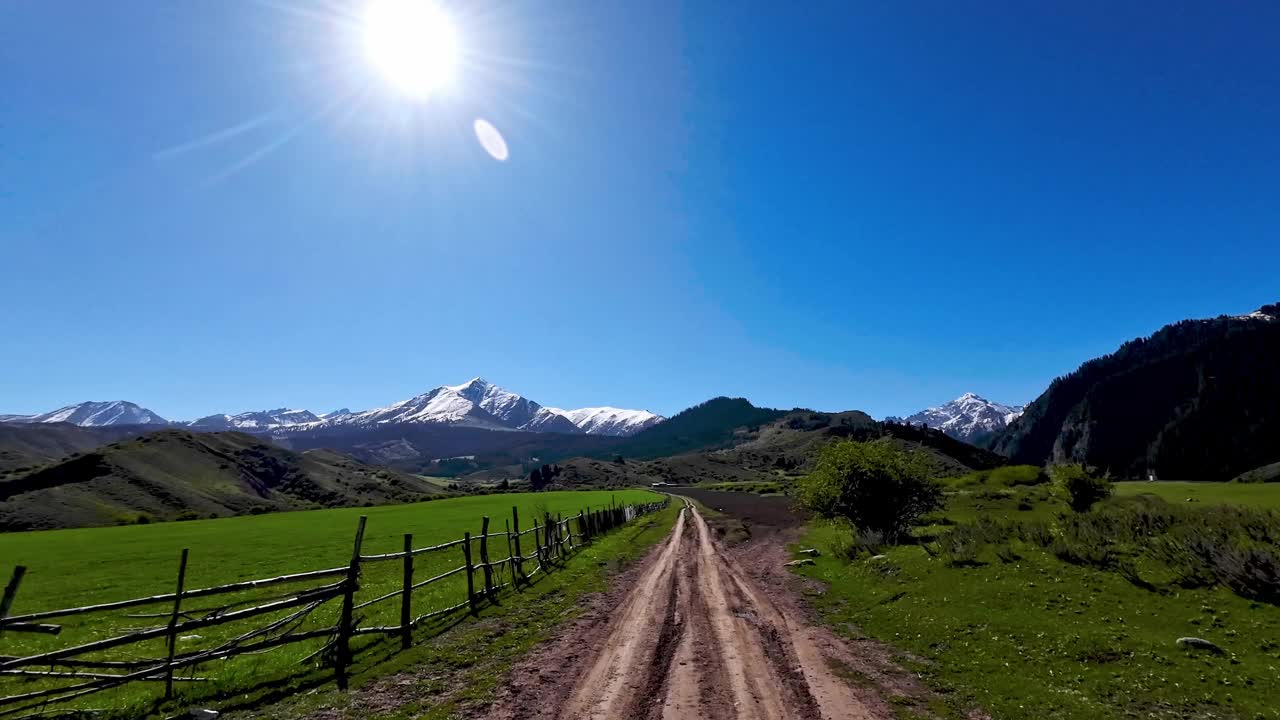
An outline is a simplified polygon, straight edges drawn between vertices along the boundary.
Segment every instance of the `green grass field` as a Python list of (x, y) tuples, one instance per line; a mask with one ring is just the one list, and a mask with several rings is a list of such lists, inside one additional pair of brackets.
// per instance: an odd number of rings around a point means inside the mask
[(1177, 482), (1120, 482), (1115, 485), (1117, 496), (1132, 496), (1150, 493), (1171, 502), (1186, 502), (1189, 497), (1193, 502), (1238, 504), (1247, 506), (1280, 509), (1280, 483)]
[[(407, 505), (298, 512), (150, 525), (0, 534), (0, 571), (7, 578), (10, 565), (23, 564), (29, 568), (11, 612), (17, 614), (173, 592), (180, 549), (190, 548), (187, 589), (345, 565), (349, 561), (358, 517), (368, 515), (363, 554), (400, 551), (404, 532), (413, 532), (415, 548), (459, 539), (464, 531), (480, 532), (482, 515), (492, 517), (491, 533), (503, 531), (513, 505), (519, 507), (524, 530), (542, 512), (567, 515), (608, 505), (652, 502), (660, 496), (641, 490), (480, 495)], [(195, 695), (231, 695), (271, 679), (285, 678), (299, 671), (299, 662), (318, 647), (300, 642), (259, 656), (239, 657), (202, 670), (216, 681), (181, 686)], [(141, 612), (164, 612), (163, 608), (146, 607), (111, 613), (97, 613), (65, 619), (61, 637), (12, 633), (0, 637), (0, 655), (25, 655), (107, 637), (123, 630), (164, 623), (127, 616)], [(126, 714), (142, 712), (158, 694), (153, 684), (139, 684), (86, 698), (82, 706), (126, 708)], [(414, 592), (414, 615), (465, 600), (465, 573)], [(399, 561), (365, 563), (357, 603), (399, 588), (401, 568)], [(203, 648), (267, 622), (268, 616), (209, 629), (180, 642), (179, 652)], [(415, 559), (415, 577), (422, 580), (462, 564), (462, 550), (458, 548), (420, 555)], [(399, 603), (394, 600), (362, 610), (361, 626), (397, 624)], [(133, 646), (99, 655), (99, 659), (163, 654), (163, 641), (157, 640), (152, 648)], [(300, 629), (333, 625), (339, 605), (332, 601), (314, 613)], [(0, 696), (42, 687), (26, 680), (0, 679)], [(282, 593), (279, 586), (232, 596), (232, 600), (249, 602)], [(504, 538), (490, 538), (492, 560), (508, 555)], [(189, 603), (195, 609), (207, 609), (227, 602), (222, 596)], [(379, 642), (366, 635), (360, 645)], [(525, 536), (525, 554), (532, 536)]]
[[(1033, 543), (1012, 542), (1004, 553), (986, 552), (969, 566), (953, 566), (916, 544), (889, 548), (882, 559), (861, 558), (848, 562), (833, 557), (837, 530), (822, 521), (811, 524), (804, 542), (827, 551), (801, 573), (825, 582), (828, 590), (812, 597), (826, 620), (840, 630), (855, 628), (904, 652), (903, 664), (925, 675), (943, 694), (942, 714), (962, 718), (975, 705), (1002, 719), (1083, 718), (1280, 718), (1280, 606), (1246, 599), (1222, 587), (1144, 589), (1118, 572), (1067, 562)], [(932, 536), (981, 517), (1034, 522), (1049, 521), (1066, 508), (1042, 487), (967, 489), (948, 494), (949, 507), (922, 531)], [(1226, 503), (1275, 508), (1280, 501), (1280, 486), (1172, 483), (1123, 483), (1111, 503), (1123, 503), (1126, 497), (1150, 491), (1180, 505), (1190, 496), (1201, 504)], [(1175, 643), (1182, 636), (1205, 637), (1225, 649), (1222, 655), (1184, 649)], [(916, 709), (899, 707), (902, 716), (915, 717)]]

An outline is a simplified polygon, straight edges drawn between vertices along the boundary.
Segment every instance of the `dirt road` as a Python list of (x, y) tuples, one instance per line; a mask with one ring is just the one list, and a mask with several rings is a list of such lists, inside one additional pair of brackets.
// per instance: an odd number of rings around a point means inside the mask
[(826, 658), (830, 637), (804, 624), (798, 613), (782, 611), (725, 550), (692, 504), (684, 507), (671, 534), (640, 569), (616, 603), (597, 618), (580, 624), (518, 669), (503, 695), (486, 716), (495, 719), (631, 720), (650, 719), (836, 720), (882, 717), (883, 706), (874, 713), (847, 684), (833, 674)]

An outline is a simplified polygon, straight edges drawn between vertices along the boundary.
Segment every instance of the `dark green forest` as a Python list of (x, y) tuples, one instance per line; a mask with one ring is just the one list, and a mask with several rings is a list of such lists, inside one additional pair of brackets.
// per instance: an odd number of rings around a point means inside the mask
[(1182, 321), (1165, 327), (1148, 337), (1127, 342), (1113, 353), (1084, 363), (1076, 371), (1056, 379), (1026, 410), (1024, 414), (991, 441), (991, 448), (1018, 463), (1077, 462), (1107, 471), (1119, 477), (1141, 478), (1152, 470), (1162, 479), (1225, 480), (1280, 458), (1280, 373), (1276, 372), (1280, 349), (1280, 304), (1272, 304), (1251, 316)]

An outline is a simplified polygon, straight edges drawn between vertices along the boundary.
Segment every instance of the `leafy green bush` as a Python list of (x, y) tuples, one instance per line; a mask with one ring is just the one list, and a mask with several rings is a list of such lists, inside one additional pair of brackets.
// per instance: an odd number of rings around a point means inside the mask
[(1111, 496), (1114, 488), (1109, 478), (1091, 473), (1079, 464), (1055, 465), (1048, 473), (1064, 496), (1072, 509), (1077, 512), (1086, 512), (1096, 503)]
[(883, 442), (862, 442), (848, 440), (835, 442), (823, 448), (812, 473), (799, 481), (801, 501), (820, 516), (846, 518), (861, 530), (878, 532), (889, 543), (897, 542), (921, 515), (942, 507), (942, 488), (928, 476), (927, 467), (918, 456)]

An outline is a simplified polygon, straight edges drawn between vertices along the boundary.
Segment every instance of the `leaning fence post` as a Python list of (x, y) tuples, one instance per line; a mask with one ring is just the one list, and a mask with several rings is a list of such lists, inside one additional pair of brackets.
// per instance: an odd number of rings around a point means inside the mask
[(517, 574), (517, 564), (516, 553), (513, 548), (513, 544), (511, 527), (511, 523), (509, 519), (505, 520), (506, 539), (508, 555), (507, 561), (511, 575), (511, 584), (517, 590), (519, 590), (519, 578)]
[(544, 512), (543, 524), (545, 553), (549, 563), (555, 559), (554, 553), (555, 547), (553, 537), (553, 522), (549, 512)]
[(485, 588), (485, 596), (492, 602), (494, 596), (492, 570), (487, 545), (487, 541), (490, 519), (487, 515), (482, 518), (482, 531), (480, 543), (480, 555), (483, 566), (483, 572)]
[(544, 514), (544, 538), (547, 550), (547, 556), (549, 561), (556, 559), (557, 555), (554, 522), (552, 517), (549, 512)]
[(538, 520), (535, 516), (533, 523), (534, 523), (534, 538), (537, 558), (538, 560), (539, 566), (545, 573), (546, 569), (546, 566), (544, 562), (544, 550), (542, 541), (540, 537), (540, 530)]
[[(2, 598), (0, 598), (0, 622), (7, 616), (15, 597), (20, 583), (27, 569), (25, 566), (19, 565), (15, 567), (10, 580), (6, 587)], [(0, 624), (0, 636), (4, 631), (4, 627)]]
[(525, 577), (523, 569), (523, 559), (521, 547), (518, 508), (514, 506), (512, 508), (512, 524), (514, 535), (514, 541), (516, 570), (522, 578), (524, 578), (527, 584), (527, 577)]
[(400, 628), (402, 649), (407, 649), (412, 645), (411, 601), (414, 566), (414, 562), (412, 550), (412, 534), (406, 532), (403, 539), (403, 547), (404, 555), (403, 559), (402, 598), (400, 620)]
[(360, 558), (364, 533), (368, 516), (360, 516), (353, 546), (353, 552), (344, 584), (344, 592), (340, 618), (337, 630), (337, 640), (335, 669), (338, 688), (345, 691), (348, 685), (348, 667), (351, 660), (350, 647), (350, 639), (353, 629), (354, 595), (358, 581)]
[(174, 672), (173, 663), (176, 652), (177, 632), (181, 601), (185, 582), (185, 575), (189, 553), (189, 549), (184, 548), (181, 552), (172, 614), (168, 626), (165, 695), (166, 700), (172, 698), (173, 692), (173, 676)]
[(474, 591), (473, 568), (471, 549), (471, 535), (468, 530), (464, 535), (463, 550), (466, 570), (467, 588), (467, 600), (471, 614), (476, 614), (477, 608)]

